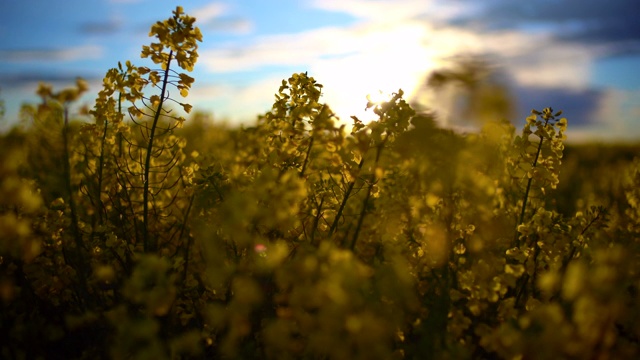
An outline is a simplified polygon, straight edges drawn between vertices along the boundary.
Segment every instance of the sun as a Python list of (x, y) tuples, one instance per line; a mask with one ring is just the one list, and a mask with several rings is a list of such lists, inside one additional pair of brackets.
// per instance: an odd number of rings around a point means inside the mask
[[(391, 99), (392, 95), (402, 90), (404, 100), (411, 101), (417, 89), (423, 86), (427, 74), (434, 69), (439, 55), (424, 45), (425, 29), (421, 24), (409, 23), (380, 28), (364, 28), (356, 34), (357, 43), (345, 41), (344, 47), (354, 50), (339, 55), (323, 57), (311, 65), (310, 72), (323, 86), (323, 101), (327, 103), (342, 122), (348, 125), (352, 122), (350, 118), (354, 116), (365, 123), (376, 120), (378, 116), (372, 111), (371, 106), (367, 109), (367, 103), (380, 104)], [(335, 39), (339, 46), (342, 39)]]
[(407, 66), (398, 66), (390, 60), (378, 57), (377, 62), (366, 56), (355, 56), (344, 59), (316, 68), (317, 78), (324, 85), (322, 100), (328, 104), (341, 121), (347, 125), (351, 123), (351, 116), (355, 116), (365, 124), (378, 118), (371, 106), (367, 109), (367, 104), (379, 105), (390, 100), (394, 94), (402, 90), (404, 99), (410, 102), (415, 92), (424, 81), (426, 72), (431, 68), (426, 61), (421, 64), (402, 64)]
[(372, 104), (372, 108), (379, 105), (390, 100), (392, 96), (392, 94), (385, 92), (381, 90), (378, 90), (378, 91), (371, 93), (366, 96), (368, 103)]
[(384, 76), (370, 77), (364, 76), (356, 77), (357, 73), (350, 76), (355, 81), (345, 82), (335, 82), (335, 86), (325, 86), (323, 91), (326, 95), (324, 99), (331, 107), (343, 122), (350, 123), (353, 115), (366, 124), (373, 120), (377, 120), (378, 116), (373, 111), (375, 107), (391, 100), (394, 93), (398, 93), (401, 88), (404, 93), (404, 98), (407, 99), (412, 95), (412, 84), (402, 83), (394, 79), (385, 79)]

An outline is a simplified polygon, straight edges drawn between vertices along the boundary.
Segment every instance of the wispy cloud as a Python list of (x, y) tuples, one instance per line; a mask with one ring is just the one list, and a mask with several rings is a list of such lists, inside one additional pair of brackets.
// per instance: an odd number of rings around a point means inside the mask
[[(611, 89), (607, 89), (600, 92), (598, 97), (597, 106), (592, 107), (593, 111), (587, 114), (582, 114), (589, 119), (588, 123), (581, 122), (580, 117), (575, 114), (567, 114), (569, 122), (569, 127), (567, 133), (568, 141), (572, 142), (593, 141), (601, 142), (604, 141), (632, 141), (636, 142), (638, 138), (637, 123), (640, 118), (640, 90), (632, 91)], [(575, 96), (568, 100), (576, 99)]]
[(355, 43), (353, 34), (337, 28), (324, 28), (295, 34), (287, 34), (263, 36), (257, 37), (251, 43), (241, 42), (230, 42), (217, 49), (201, 51), (201, 62), (212, 72), (227, 72), (251, 70), (269, 65), (294, 66), (307, 64), (322, 56), (329, 56), (341, 53), (347, 53), (355, 50), (354, 46), (359, 46)]
[(430, 21), (437, 21), (447, 19), (453, 19), (463, 15), (473, 13), (475, 7), (468, 4), (463, 5), (457, 2), (426, 0), (380, 0), (376, 1), (364, 0), (313, 0), (310, 4), (314, 7), (322, 10), (340, 12), (351, 15), (359, 19), (372, 20), (379, 22), (394, 22), (400, 20), (423, 17), (427, 15)]
[(0, 62), (49, 62), (54, 61), (67, 62), (90, 59), (98, 59), (102, 57), (104, 52), (103, 47), (95, 45), (84, 45), (82, 46), (70, 47), (66, 48), (50, 49), (41, 48), (31, 49), (0, 50)]
[(279, 77), (269, 77), (255, 81), (248, 85), (244, 85), (200, 83), (195, 84), (188, 98), (188, 102), (194, 105), (199, 111), (209, 111), (213, 112), (216, 119), (221, 119), (230, 120), (236, 122), (250, 122), (254, 120), (256, 116), (270, 110), (274, 100), (274, 95), (277, 91), (282, 79)]
[(254, 23), (247, 19), (241, 18), (220, 18), (203, 25), (199, 25), (203, 31), (212, 31), (222, 33), (238, 34), (242, 35), (251, 33), (254, 29)]
[(122, 21), (118, 19), (114, 19), (110, 20), (97, 22), (86, 22), (80, 25), (78, 30), (83, 34), (106, 35), (112, 34), (118, 32), (122, 27)]
[(226, 4), (218, 2), (213, 2), (202, 7), (194, 9), (192, 12), (192, 16), (194, 16), (199, 23), (207, 23), (214, 19), (219, 17), (227, 12), (228, 8)]
[(69, 84), (74, 84), (77, 78), (80, 77), (89, 82), (99, 82), (103, 78), (93, 75), (72, 73), (32, 72), (27, 73), (0, 73), (0, 83), (8, 87), (23, 89), (27, 88), (31, 90), (34, 85), (41, 82), (50, 83), (56, 86), (65, 86)]
[(225, 3), (217, 2), (213, 2), (202, 7), (196, 9), (192, 12), (197, 21), (198, 26), (204, 31), (211, 31), (236, 34), (248, 34), (253, 30), (254, 26), (252, 22), (248, 19), (231, 15), (231, 7)]
[(640, 117), (640, 90), (626, 90), (606, 89), (598, 113), (594, 115), (602, 126), (602, 130), (617, 137), (622, 138), (637, 137), (637, 132), (629, 130), (637, 128)]

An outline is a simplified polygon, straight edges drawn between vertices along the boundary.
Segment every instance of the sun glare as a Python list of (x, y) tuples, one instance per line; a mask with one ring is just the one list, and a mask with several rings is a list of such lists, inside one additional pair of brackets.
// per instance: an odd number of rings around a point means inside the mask
[(390, 100), (393, 94), (402, 89), (405, 99), (409, 100), (423, 78), (424, 70), (416, 68), (399, 72), (391, 71), (386, 72), (378, 70), (386, 66), (370, 64), (371, 69), (363, 69), (356, 66), (350, 67), (346, 66), (342, 69), (348, 69), (353, 71), (324, 71), (317, 76), (323, 80), (325, 86), (323, 90), (324, 96), (323, 101), (327, 102), (344, 123), (351, 123), (350, 117), (355, 116), (366, 124), (377, 118), (372, 108), (366, 109), (368, 102), (377, 105)]
[(374, 106), (376, 106), (388, 101), (392, 96), (392, 94), (387, 93), (380, 90), (377, 91), (367, 95), (367, 99), (369, 103), (374, 104)]
[(435, 67), (436, 55), (424, 46), (424, 27), (411, 23), (404, 24), (388, 24), (382, 27), (363, 27), (358, 34), (358, 41), (366, 45), (358, 46), (358, 50), (341, 56), (322, 58), (315, 62), (310, 69), (310, 73), (323, 84), (323, 101), (329, 104), (336, 115), (346, 124), (352, 123), (350, 116), (355, 116), (366, 124), (377, 118), (371, 109), (366, 109), (367, 101), (378, 104), (389, 100), (393, 93), (397, 93), (401, 88), (404, 93), (404, 99), (410, 101), (417, 88), (424, 83), (426, 74)]

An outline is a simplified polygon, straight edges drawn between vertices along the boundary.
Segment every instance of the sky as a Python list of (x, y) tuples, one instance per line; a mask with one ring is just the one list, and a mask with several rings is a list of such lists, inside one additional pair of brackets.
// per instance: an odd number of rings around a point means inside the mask
[(537, 1), (483, 0), (243, 0), (229, 1), (192, 0), (183, 2), (158, 0), (0, 0), (0, 99), (4, 99), (6, 111), (0, 129), (6, 129), (17, 121), (20, 104), (38, 102), (34, 93), (39, 81), (50, 83), (57, 89), (72, 85), (78, 76), (88, 80), (92, 91), (81, 100), (90, 107), (107, 70), (128, 59), (138, 66), (152, 66), (149, 59), (140, 59), (141, 46), (151, 43), (148, 33), (152, 23), (170, 17), (177, 4), (196, 19), (204, 38), (198, 50), (200, 56), (192, 74), (196, 81), (187, 100), (196, 110), (212, 114), (213, 122), (250, 123), (259, 114), (269, 110), (281, 81), (298, 72), (306, 72), (324, 86), (322, 98), (344, 122), (350, 122), (349, 116), (355, 115), (365, 120), (374, 116), (364, 110), (367, 94), (390, 93), (402, 88), (410, 101), (418, 100), (442, 114), (439, 118), (443, 126), (448, 126), (447, 108), (442, 101), (427, 97), (421, 89), (430, 73), (450, 65), (453, 58), (472, 57), (487, 59), (514, 97), (517, 107), (513, 122), (521, 124), (531, 109), (549, 107), (562, 110), (569, 121), (568, 140), (640, 141), (640, 23), (637, 19), (637, 0), (541, 0)]

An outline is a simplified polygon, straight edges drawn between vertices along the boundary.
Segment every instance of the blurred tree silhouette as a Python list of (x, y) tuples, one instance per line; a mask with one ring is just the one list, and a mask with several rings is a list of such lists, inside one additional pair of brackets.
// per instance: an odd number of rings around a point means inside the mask
[(434, 109), (445, 114), (440, 120), (443, 125), (450, 127), (477, 127), (491, 120), (513, 120), (515, 113), (515, 103), (507, 83), (505, 74), (501, 73), (499, 67), (491, 64), (490, 59), (474, 56), (463, 56), (452, 60), (451, 64), (430, 73), (425, 81), (424, 87), (419, 91), (413, 106), (420, 108), (427, 104), (443, 104), (441, 108)]

